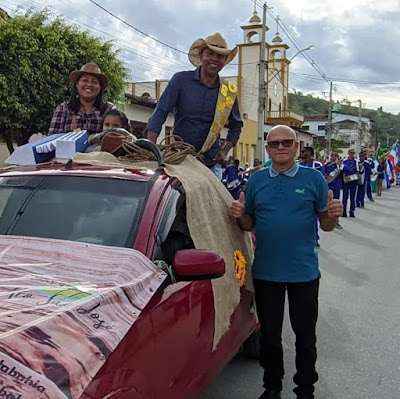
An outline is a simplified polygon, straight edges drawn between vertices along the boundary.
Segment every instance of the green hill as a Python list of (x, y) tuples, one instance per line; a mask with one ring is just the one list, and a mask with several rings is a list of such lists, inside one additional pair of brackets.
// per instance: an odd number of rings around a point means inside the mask
[[(400, 139), (400, 115), (395, 115), (391, 113), (384, 112), (382, 107), (380, 107), (376, 110), (362, 108), (362, 116), (373, 118), (373, 125), (372, 132), (375, 140), (384, 143), (389, 142), (389, 144), (393, 143), (398, 139)], [(292, 111), (305, 115), (315, 115), (328, 114), (329, 102), (318, 97), (314, 97), (311, 95), (304, 95), (300, 92), (296, 92), (294, 93), (289, 93), (289, 106)], [(358, 115), (358, 107), (353, 106), (341, 103), (340, 105), (341, 109), (340, 112), (349, 114)]]

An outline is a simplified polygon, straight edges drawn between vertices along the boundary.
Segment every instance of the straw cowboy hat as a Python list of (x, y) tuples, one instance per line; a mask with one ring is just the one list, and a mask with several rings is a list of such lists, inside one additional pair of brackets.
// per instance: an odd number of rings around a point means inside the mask
[(105, 89), (108, 85), (109, 81), (107, 76), (101, 73), (101, 71), (97, 64), (90, 62), (84, 65), (83, 65), (81, 69), (80, 70), (76, 70), (70, 73), (69, 78), (72, 83), (75, 84), (80, 77), (84, 74), (90, 74), (95, 76), (98, 77), (100, 84), (102, 89)]
[(228, 49), (227, 43), (220, 33), (214, 33), (213, 35), (209, 36), (205, 39), (197, 39), (191, 46), (189, 50), (189, 59), (192, 64), (197, 67), (201, 66), (201, 62), (200, 55), (202, 50), (208, 47), (211, 50), (218, 54), (226, 55), (227, 57), (226, 61), (224, 66), (231, 62), (236, 55), (238, 50), (237, 47), (232, 49)]

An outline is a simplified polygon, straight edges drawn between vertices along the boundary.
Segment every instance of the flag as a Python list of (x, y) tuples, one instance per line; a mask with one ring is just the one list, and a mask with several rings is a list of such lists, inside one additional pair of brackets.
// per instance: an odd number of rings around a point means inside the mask
[(391, 162), (392, 163), (395, 174), (397, 174), (399, 170), (399, 143), (397, 140), (396, 142), (393, 146), (387, 157)]
[(376, 160), (380, 161), (379, 160), (383, 155), (384, 157), (384, 152), (382, 148), (380, 143), (379, 143), (375, 153), (375, 160)]

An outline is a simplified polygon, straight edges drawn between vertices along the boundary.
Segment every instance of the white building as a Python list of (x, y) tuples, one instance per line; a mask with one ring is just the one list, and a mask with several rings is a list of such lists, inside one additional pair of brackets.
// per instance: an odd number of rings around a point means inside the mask
[[(371, 137), (372, 122), (371, 118), (365, 117), (358, 118), (359, 116), (342, 113), (332, 112), (332, 132), (331, 139), (334, 140), (339, 141), (339, 147), (345, 150), (349, 148), (355, 148), (356, 152), (368, 147)], [(326, 138), (328, 126), (328, 115), (306, 115), (304, 118), (304, 122), (302, 129), (311, 133), (319, 137), (324, 137)]]

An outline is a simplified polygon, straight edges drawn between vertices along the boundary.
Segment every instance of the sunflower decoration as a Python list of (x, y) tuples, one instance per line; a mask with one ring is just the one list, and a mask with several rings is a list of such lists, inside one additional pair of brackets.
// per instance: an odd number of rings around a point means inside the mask
[(246, 262), (245, 258), (240, 250), (235, 250), (233, 254), (234, 254), (235, 268), (235, 276), (241, 286), (243, 286), (245, 281), (246, 271)]

